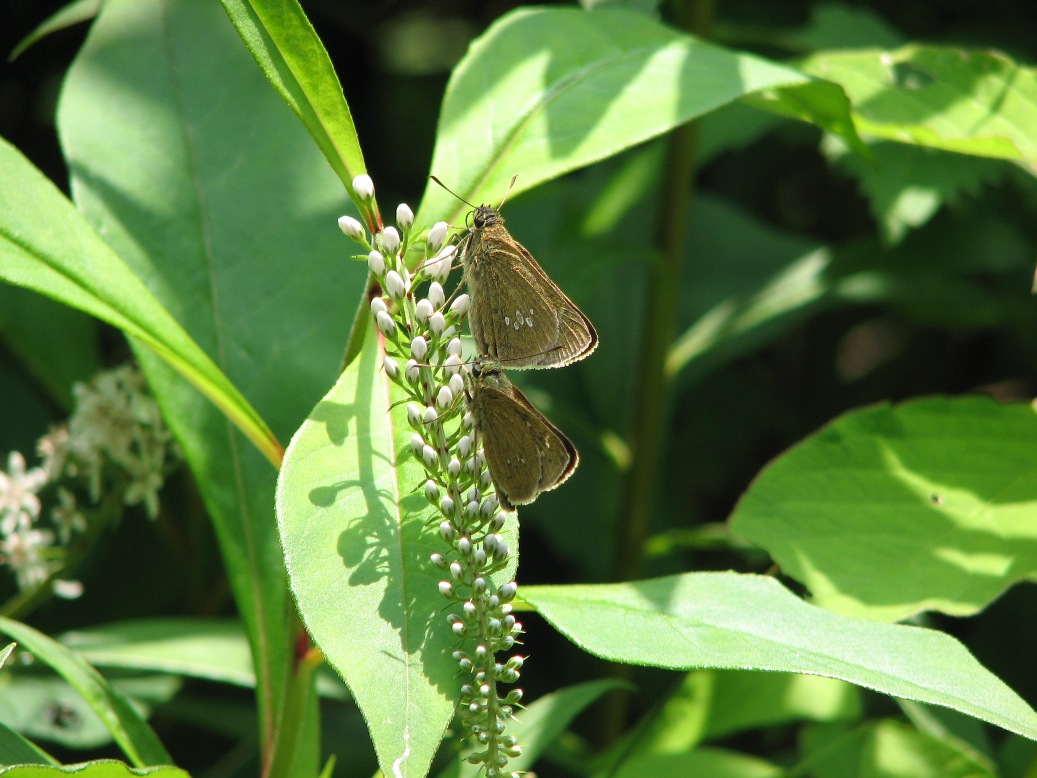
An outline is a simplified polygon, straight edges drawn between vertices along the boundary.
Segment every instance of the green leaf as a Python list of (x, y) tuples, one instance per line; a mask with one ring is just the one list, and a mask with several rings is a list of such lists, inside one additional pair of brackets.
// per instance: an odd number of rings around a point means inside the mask
[[(66, 81), (59, 108), (59, 127), (72, 174), (75, 201), (119, 253), (253, 402), (281, 440), (287, 440), (336, 376), (352, 314), (366, 279), (366, 269), (345, 260), (350, 248), (335, 224), (344, 200), (341, 185), (302, 127), (262, 77), (220, 6), (205, 0), (108, 0)], [(276, 473), (228, 425), (225, 418), (203, 402), (174, 375), (138, 349), (138, 356), (165, 416), (183, 448), (214, 524), (236, 603), (248, 631), (256, 670), (261, 739), (269, 755), (298, 734), (277, 726), (282, 697), (288, 685), (300, 626), (288, 590), (272, 507)]]
[(176, 767), (164, 766), (135, 769), (115, 760), (100, 760), (64, 766), (39, 765), (21, 765), (0, 769), (0, 774), (6, 778), (55, 778), (62, 775), (73, 775), (77, 778), (135, 778), (145, 776), (149, 778), (190, 778), (188, 773)]
[(803, 673), (837, 678), (885, 693), (951, 708), (1037, 740), (1037, 714), (1007, 686), (978, 663), (959, 642), (942, 633), (914, 627), (891, 625), (840, 616), (803, 602), (770, 578), (730, 573), (698, 573), (615, 585), (523, 586), (520, 595), (573, 642), (589, 652), (612, 661), (675, 669), (706, 667)]
[(638, 754), (625, 760), (607, 774), (612, 778), (639, 778), (643, 776), (707, 776), (711, 778), (779, 778), (788, 774), (783, 768), (761, 759), (732, 751), (715, 748), (702, 748), (692, 751), (677, 753)]
[(19, 642), (23, 649), (32, 652), (36, 659), (50, 667), (76, 689), (101, 719), (129, 760), (136, 766), (153, 765), (172, 762), (157, 736), (123, 696), (114, 690), (96, 670), (59, 643), (26, 625), (0, 616), (0, 630)]
[(0, 284), (0, 327), (6, 347), (15, 353), (22, 364), (45, 389), (51, 398), (68, 411), (72, 406), (72, 385), (78, 381), (87, 381), (101, 369), (100, 351), (98, 347), (98, 327), (96, 321), (82, 312), (20, 287)]
[[(451, 655), (459, 643), (446, 621), (445, 601), (437, 589), (443, 573), (429, 562), (430, 554), (444, 548), (434, 528), (425, 526), (433, 512), (420, 489), (428, 476), (412, 454), (405, 406), (388, 409), (398, 399), (381, 367), (384, 355), (376, 328), (369, 328), (365, 347), (291, 440), (278, 481), (277, 515), (293, 592), (308, 630), (326, 657), (347, 683), (366, 720), (383, 772), (424, 776), (454, 709), (461, 681)], [(514, 519), (510, 522), (509, 547), (517, 548)]]
[(280, 447), (261, 418), (127, 265), (102, 240), (58, 190), (15, 148), (0, 138), (0, 213), (0, 280), (36, 291), (112, 324), (152, 350), (186, 378), (230, 418), (272, 462), (280, 458)]
[(34, 763), (57, 764), (56, 760), (22, 735), (0, 723), (0, 765), (8, 765)]
[(1037, 547), (1032, 543), (1037, 491), (1032, 475), (1037, 467), (1037, 416), (1028, 404), (1000, 405), (986, 397), (929, 398), (892, 406), (885, 404), (846, 415), (780, 457), (763, 471), (738, 505), (731, 519), (732, 532), (766, 549), (787, 574), (804, 583), (819, 605), (839, 612), (893, 621), (927, 609), (963, 616), (979, 611), (1016, 581), (1037, 578)]
[(884, 240), (888, 243), (898, 243), (909, 230), (923, 225), (946, 203), (954, 201), (962, 195), (977, 192), (983, 183), (994, 180), (1005, 172), (1004, 164), (998, 161), (890, 142), (877, 142), (869, 145), (870, 159), (851, 153), (840, 143), (828, 144), (829, 156), (855, 177), (862, 192), (868, 199), (871, 212), (879, 224)]
[(808, 730), (802, 741), (810, 774), (822, 778), (841, 778), (847, 775), (880, 775), (886, 778), (993, 778), (998, 774), (988, 759), (953, 739), (943, 739), (922, 733), (900, 722), (891, 720), (877, 720), (846, 732), (843, 727), (818, 727)]
[(69, 632), (59, 637), (62, 643), (86, 661), (96, 666), (170, 673), (250, 687), (255, 685), (255, 676), (246, 636), (239, 622), (173, 618), (126, 621)]
[[(738, 99), (753, 95), (757, 107), (815, 122), (856, 142), (850, 122), (846, 97), (837, 86), (809, 78), (791, 68), (747, 54), (730, 51), (699, 41), (631, 11), (613, 10), (591, 13), (561, 8), (523, 8), (503, 16), (476, 41), (451, 75), (441, 111), (431, 172), (469, 201), (500, 201), (516, 173), (515, 193), (615, 154)], [(432, 183), (424, 195), (417, 223), (441, 218), (456, 224), (466, 206)]]
[(353, 178), (366, 170), (355, 127), (337, 75), (325, 48), (296, 0), (221, 0), (225, 10), (262, 72), (302, 122), (351, 196), (357, 200), (352, 187)]
[(690, 255), (703, 258), (694, 277), (689, 277), (681, 299), (681, 323), (689, 323), (676, 339), (667, 355), (666, 370), (671, 377), (683, 373), (682, 380), (689, 381), (715, 367), (718, 361), (730, 360), (778, 335), (811, 314), (830, 293), (837, 279), (830, 278), (831, 251), (803, 237), (775, 230), (730, 204), (703, 195), (697, 198), (688, 233)]
[[(4, 676), (0, 705), (0, 722), (33, 739), (46, 741), (67, 749), (80, 750), (95, 749), (112, 745), (113, 735), (106, 723), (94, 710), (89, 700), (85, 699), (63, 678), (47, 671), (19, 667)], [(168, 704), (181, 690), (183, 685), (179, 677), (149, 673), (137, 674), (118, 672), (108, 682), (114, 693), (123, 697), (143, 720), (156, 706)]]
[(799, 63), (804, 72), (841, 84), (853, 103), (853, 121), (859, 133), (865, 135), (966, 154), (1037, 163), (1037, 139), (1032, 130), (1037, 118), (1037, 74), (1033, 68), (1022, 66), (1001, 53), (945, 47), (911, 45), (890, 51), (876, 49), (850, 52), (820, 52)]
[(638, 736), (636, 745), (630, 749), (646, 753), (673, 753), (692, 749), (702, 742), (716, 739), (749, 729), (805, 720), (813, 721), (854, 720), (860, 716), (859, 690), (845, 682), (817, 676), (722, 670), (699, 670), (688, 674)]
[(8, 57), (8, 62), (12, 62), (37, 41), (53, 33), (94, 18), (97, 14), (100, 8), (102, 0), (74, 0), (53, 14), (20, 41)]

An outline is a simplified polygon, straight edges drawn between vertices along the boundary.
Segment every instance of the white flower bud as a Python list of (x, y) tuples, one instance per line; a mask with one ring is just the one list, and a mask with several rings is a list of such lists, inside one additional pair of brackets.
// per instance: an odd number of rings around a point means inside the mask
[(427, 297), (433, 306), (437, 308), (445, 302), (445, 293), (442, 285), (437, 280), (430, 283)]
[(405, 231), (409, 229), (413, 223), (414, 215), (410, 207), (406, 203), (402, 203), (397, 206), (396, 213), (396, 222), (400, 229)]
[[(464, 390), (464, 379), (460, 374), (455, 372), (451, 376), (449, 380), (448, 385), (453, 393), (455, 395), (459, 396), (463, 394)], [(448, 363), (450, 358), (449, 357), (447, 361)]]
[(402, 276), (396, 270), (390, 270), (385, 274), (384, 284), (385, 290), (392, 298), (397, 299), (402, 298), (407, 290)]
[(480, 498), (480, 493), (478, 489), (473, 486), (469, 491), (467, 496), (468, 502), (478, 502)]
[(478, 514), (479, 508), (479, 503), (473, 499), (466, 504), (465, 511), (468, 516), (474, 516)]
[(386, 373), (393, 380), (397, 379), (399, 374), (399, 366), (396, 360), (391, 357), (386, 356), (383, 361), (383, 366)]
[(473, 417), (470, 411), (466, 411), (462, 418), (462, 422), (465, 428), (469, 429), (473, 429)]
[(423, 415), (423, 420), (426, 425), (434, 423), (438, 420), (438, 414), (435, 408), (431, 406), (425, 408)]
[(425, 493), (426, 499), (430, 502), (435, 502), (439, 496), (439, 488), (435, 481), (430, 479), (426, 481), (425, 488)]
[(460, 294), (453, 302), (450, 307), (450, 310), (460, 315), (464, 315), (468, 310), (470, 299), (468, 294)]
[(439, 533), (442, 539), (446, 542), (450, 542), (455, 534), (452, 525), (447, 521), (442, 521), (439, 526)]
[(461, 469), (461, 465), (459, 460), (455, 457), (450, 460), (448, 464), (447, 470), (450, 475), (455, 478), (459, 476)]
[(411, 342), (411, 352), (415, 359), (420, 361), (424, 359), (428, 351), (428, 344), (424, 337), (419, 335), (414, 337)]
[(383, 312), (387, 311), (387, 306), (383, 298), (379, 297), (374, 297), (371, 301), (370, 305), (372, 313), (376, 316), (379, 311)]
[(444, 596), (448, 598), (452, 596), (453, 592), (453, 587), (451, 583), (447, 581), (440, 581), (438, 585), (440, 593)]
[(449, 407), (453, 402), (454, 396), (452, 391), (449, 386), (442, 386), (437, 395), (437, 404), (439, 407), (444, 409)]
[(470, 619), (476, 615), (477, 611), (477, 606), (473, 602), (469, 600), (463, 604), (462, 608), (464, 615)]
[(369, 175), (365, 174), (360, 174), (353, 179), (352, 183), (353, 189), (359, 198), (366, 201), (372, 198), (374, 193), (374, 186), (373, 181)]
[(431, 315), (429, 322), (429, 329), (437, 336), (442, 334), (446, 327), (446, 321), (443, 313), (438, 311), (437, 311)]
[(369, 269), (375, 276), (380, 278), (385, 273), (386, 267), (384, 257), (380, 251), (373, 250), (369, 253), (368, 260)]
[(417, 361), (413, 359), (409, 359), (405, 365), (405, 373), (407, 378), (410, 383), (415, 384), (418, 382), (420, 375), (420, 369)]
[(433, 565), (441, 569), (446, 569), (446, 562), (444, 556), (440, 553), (436, 552), (430, 555), (430, 560)]
[(447, 346), (447, 350), (448, 354), (452, 354), (460, 357), (462, 353), (462, 344), (460, 338), (452, 338)]
[(458, 621), (451, 624), (452, 631), (459, 637), (464, 635), (465, 631), (465, 627), (464, 622)]
[(476, 567), (480, 568), (484, 566), (486, 562), (487, 556), (485, 551), (481, 548), (474, 551), (473, 556), (473, 563)]
[(435, 449), (428, 445), (425, 445), (422, 450), (422, 458), (426, 466), (430, 468), (434, 466), (438, 459)]
[(453, 514), (455, 507), (453, 499), (447, 495), (444, 495), (440, 501), (439, 506), (442, 513), (448, 516)]
[(411, 438), (411, 446), (412, 450), (416, 455), (420, 454), (425, 444), (424, 440), (420, 434), (414, 433)]
[(424, 266), (425, 273), (430, 277), (443, 282), (448, 276), (452, 266), (457, 249), (457, 245), (451, 244), (444, 247), (430, 260)]
[[(420, 426), (423, 410), (422, 406), (415, 402), (408, 402), (406, 406), (408, 421), (411, 426), (416, 428)], [(424, 445), (424, 441), (422, 441), (422, 445)]]
[(390, 337), (395, 333), (395, 324), (391, 316), (385, 311), (379, 311), (375, 316), (376, 323), (379, 329), (385, 336)]
[(427, 244), (430, 252), (438, 252), (442, 246), (447, 234), (448, 226), (445, 222), (436, 222), (430, 230), (427, 237)]
[(457, 449), (462, 457), (467, 457), (471, 449), (472, 440), (470, 436), (466, 435), (457, 442)]
[(498, 512), (490, 522), (490, 529), (496, 532), (498, 532), (502, 530), (506, 521), (506, 515), (502, 512)]
[(467, 537), (461, 537), (458, 542), (457, 545), (458, 552), (463, 556), (469, 556), (472, 551), (472, 545), (471, 540)]
[(484, 548), (488, 554), (492, 554), (497, 547), (500, 538), (496, 534), (490, 533), (484, 538), (483, 545)]
[(498, 595), (501, 600), (505, 602), (510, 602), (515, 596), (517, 592), (517, 584), (513, 581), (501, 586), (498, 591)]
[(384, 228), (382, 232), (382, 245), (388, 254), (393, 255), (399, 250), (401, 242), (400, 233), (392, 226)]
[(352, 216), (345, 215), (338, 218), (338, 225), (341, 231), (349, 238), (356, 241), (360, 241), (365, 235), (365, 231), (362, 223)]
[(495, 549), (494, 558), (499, 561), (507, 559), (510, 553), (510, 550), (506, 542), (500, 541)]
[(415, 313), (419, 322), (426, 322), (433, 313), (434, 308), (431, 302), (427, 299), (420, 299), (415, 306)]
[(446, 373), (451, 376), (458, 374), (461, 365), (461, 361), (460, 357), (454, 354), (450, 354), (444, 362), (443, 367)]
[(495, 495), (491, 495), (483, 500), (480, 506), (480, 513), (483, 518), (489, 518), (495, 513), (499, 505)]
[(457, 562), (455, 561), (450, 563), (449, 567), (449, 571), (451, 575), (455, 580), (459, 580), (463, 573), (463, 567)]

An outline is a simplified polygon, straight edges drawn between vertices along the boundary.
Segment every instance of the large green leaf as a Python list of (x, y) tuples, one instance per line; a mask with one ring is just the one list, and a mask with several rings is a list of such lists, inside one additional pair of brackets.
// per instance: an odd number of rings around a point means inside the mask
[[(441, 110), (431, 172), (462, 196), (472, 201), (500, 201), (516, 173), (516, 193), (614, 154), (736, 100), (752, 95), (754, 103), (779, 113), (809, 120), (854, 140), (845, 96), (836, 85), (814, 80), (793, 69), (749, 54), (733, 52), (699, 41), (634, 12), (619, 10), (590, 13), (564, 8), (524, 8), (503, 16), (475, 42), (453, 72)], [(429, 185), (417, 219), (442, 218), (457, 224), (465, 207), (437, 186)]]
[[(340, 184), (299, 123), (263, 79), (219, 5), (203, 0), (110, 0), (105, 7), (67, 78), (59, 106), (59, 127), (72, 174), (75, 201), (117, 251), (259, 409), (281, 440), (286, 440), (335, 377), (354, 304), (367, 276), (358, 265), (350, 278), (343, 260), (348, 248), (334, 222), (345, 201)], [(228, 426), (225, 418), (185, 388), (183, 381), (137, 350), (148, 379), (170, 425), (182, 445), (215, 526), (235, 599), (248, 631), (254, 654), (263, 744), (295, 734), (277, 723), (299, 627), (292, 612), (273, 512), (274, 470)]]
[(765, 548), (788, 574), (805, 584), (818, 604), (836, 611), (891, 621), (925, 610), (937, 610), (957, 615), (976, 613), (1016, 581), (1037, 579), (1037, 480), (1037, 415), (1029, 404), (1000, 405), (985, 397), (923, 399), (896, 406), (884, 405), (848, 414), (768, 465), (741, 500), (731, 520), (732, 532)]
[(137, 766), (171, 764), (172, 760), (153, 731), (123, 696), (114, 690), (102, 676), (82, 659), (57, 642), (27, 625), (0, 616), (0, 631), (19, 642), (24, 650), (31, 651), (37, 660), (50, 667), (72, 685), (87, 702), (108, 728), (116, 742), (133, 764)]
[(0, 138), (0, 228), (0, 278), (8, 283), (32, 289), (116, 326), (160, 356), (203, 393), (231, 419), (270, 460), (279, 460), (281, 448), (257, 413), (126, 264), (105, 243), (59, 191), (18, 151)]
[(843, 726), (816, 727), (807, 730), (802, 739), (810, 774), (819, 778), (842, 778), (847, 775), (880, 775), (884, 778), (993, 778), (999, 774), (988, 758), (952, 738), (942, 738), (918, 731), (898, 721), (880, 719), (849, 730)]
[(60, 766), (54, 765), (18, 765), (0, 769), (0, 774), (8, 778), (58, 778), (63, 775), (73, 775), (77, 778), (190, 778), (188, 773), (176, 767), (165, 766), (137, 769), (113, 760), (98, 760), (91, 762)]
[(699, 573), (615, 585), (549, 586), (523, 587), (520, 595), (573, 642), (591, 653), (613, 661), (675, 669), (707, 667), (804, 673), (837, 678), (891, 695), (947, 707), (1037, 740), (1037, 713), (1000, 680), (980, 665), (958, 641), (940, 632), (845, 617), (803, 602), (770, 578), (730, 573)]
[(326, 50), (296, 0), (221, 0), (226, 12), (265, 76), (300, 119), (347, 190), (352, 192), (352, 178), (366, 170), (352, 117), (344, 98), (341, 85)]
[(247, 641), (240, 622), (225, 620), (166, 618), (162, 619), (145, 619), (109, 624), (65, 633), (60, 638), (61, 642), (85, 660), (96, 666), (171, 673), (244, 686), (254, 686), (255, 678)]
[(973, 155), (1023, 161), (1032, 166), (1037, 160), (1037, 138), (1032, 130), (1037, 120), (1037, 70), (1021, 66), (1002, 53), (954, 48), (912, 45), (889, 51), (875, 49), (849, 52), (820, 52), (799, 63), (803, 71), (843, 85), (853, 104), (853, 121), (861, 134)]
[[(446, 619), (446, 602), (437, 590), (443, 574), (428, 561), (432, 552), (446, 550), (435, 529), (424, 526), (432, 511), (420, 489), (427, 476), (412, 454), (405, 407), (389, 410), (391, 402), (399, 399), (381, 368), (383, 355), (376, 328), (371, 327), (360, 355), (310, 415), (288, 447), (278, 483), (277, 512), (292, 588), (307, 627), (323, 653), (345, 680), (365, 717), (383, 772), (405, 776), (424, 776), (451, 717), (462, 680), (451, 654), (459, 645)], [(513, 534), (508, 545), (518, 548)]]

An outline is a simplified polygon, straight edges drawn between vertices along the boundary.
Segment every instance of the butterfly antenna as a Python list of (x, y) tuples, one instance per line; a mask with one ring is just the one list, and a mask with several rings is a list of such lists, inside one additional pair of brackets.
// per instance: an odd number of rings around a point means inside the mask
[(500, 204), (497, 209), (499, 212), (503, 206), (505, 202), (508, 198), (517, 180), (518, 175), (516, 174), (512, 178), (510, 183)]
[(474, 209), (477, 206), (475, 206), (442, 183), (436, 176), (430, 174), (429, 178), (450, 194), (463, 203)]

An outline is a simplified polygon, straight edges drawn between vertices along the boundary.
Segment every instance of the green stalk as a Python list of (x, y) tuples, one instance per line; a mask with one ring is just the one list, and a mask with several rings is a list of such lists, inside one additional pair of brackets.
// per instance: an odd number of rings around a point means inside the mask
[[(669, 136), (661, 184), (659, 216), (655, 234), (658, 261), (651, 268), (646, 297), (646, 318), (642, 327), (641, 362), (638, 368), (627, 438), (632, 460), (620, 496), (619, 527), (612, 570), (612, 580), (625, 581), (638, 578), (644, 556), (644, 549), (656, 504), (660, 464), (667, 441), (667, 430), (670, 411), (669, 383), (665, 370), (666, 357), (675, 337), (680, 291), (683, 287), (685, 236), (692, 202), (698, 125), (693, 121), (675, 129)], [(673, 25), (702, 37), (708, 29), (714, 10), (714, 0), (685, 0), (678, 5)], [(605, 700), (600, 733), (605, 743), (610, 742), (622, 731), (626, 715), (626, 694), (613, 693)], [(612, 677), (625, 678), (630, 671), (626, 666), (613, 665)]]

